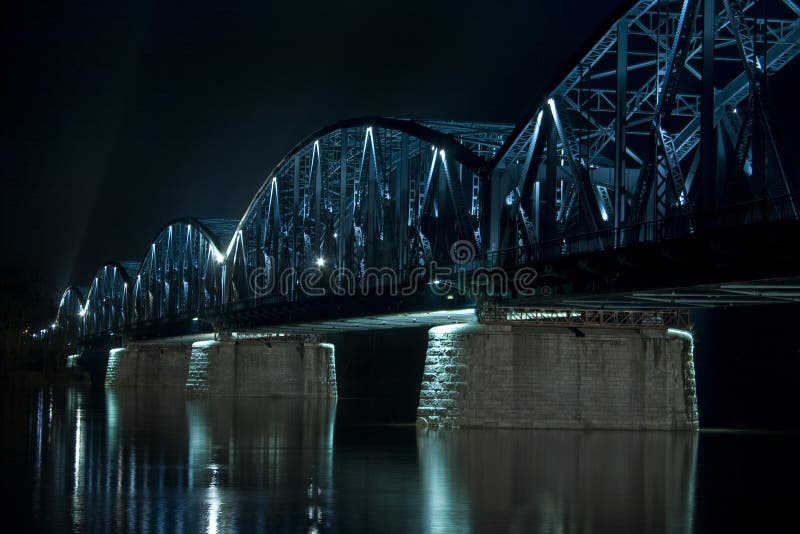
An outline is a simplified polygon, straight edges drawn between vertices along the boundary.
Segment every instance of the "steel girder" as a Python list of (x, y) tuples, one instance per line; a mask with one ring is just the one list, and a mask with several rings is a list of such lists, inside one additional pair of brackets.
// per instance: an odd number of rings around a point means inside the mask
[(130, 324), (137, 324), (189, 318), (199, 315), (202, 311), (221, 305), (223, 291), (221, 286), (224, 256), (218, 247), (217, 239), (200, 220), (179, 219), (163, 228), (155, 238), (132, 283)]
[(99, 269), (90, 286), (83, 309), (78, 313), (82, 319), (80, 329), (81, 334), (85, 336), (96, 336), (118, 331), (126, 324), (129, 304), (130, 277), (124, 266), (117, 262), (109, 262)]
[(56, 318), (54, 323), (59, 330), (64, 333), (68, 339), (74, 339), (81, 335), (83, 324), (83, 313), (85, 302), (82, 291), (76, 287), (70, 286), (64, 292), (59, 302)]
[[(568, 245), (570, 234), (590, 232), (596, 225), (602, 234), (611, 229), (685, 214), (684, 231), (695, 231), (690, 214), (696, 209), (708, 210), (725, 204), (721, 185), (700, 187), (700, 182), (720, 182), (730, 178), (712, 175), (714, 167), (703, 168), (700, 155), (702, 103), (705, 91), (714, 104), (708, 107), (710, 129), (717, 129), (726, 114), (738, 109), (739, 119), (725, 126), (734, 138), (730, 157), (737, 172), (752, 173), (752, 117), (764, 131), (766, 148), (777, 167), (766, 180), (766, 194), (772, 197), (789, 194), (795, 187), (784, 172), (760, 92), (763, 78), (781, 69), (800, 52), (800, 12), (795, 3), (730, 0), (644, 0), (635, 3), (590, 49), (539, 103), (538, 109), (519, 123), (490, 163), (494, 179), (519, 172), (535, 141), (538, 113), (553, 104), (573, 135), (558, 136), (556, 150), (558, 178), (556, 186), (559, 207), (555, 216), (562, 236), (546, 235), (541, 241), (558, 237)], [(516, 228), (518, 244), (528, 243), (526, 219), (534, 220), (542, 227), (546, 222), (535, 199), (533, 209), (508, 221), (509, 228)], [(613, 232), (615, 246), (642, 239), (659, 239), (629, 229), (626, 236)], [(565, 233), (567, 219), (579, 213), (584, 223)], [(704, 28), (712, 45), (713, 54), (703, 55)], [(544, 186), (547, 182), (544, 171), (537, 176), (537, 186)], [(754, 186), (751, 198), (737, 201), (757, 199), (760, 192)], [(516, 205), (530, 203), (532, 198), (514, 200)], [(714, 135), (708, 131), (706, 144), (712, 145)], [(588, 175), (589, 188), (581, 178)], [(539, 203), (546, 195), (538, 191)]]
[(495, 151), (511, 128), (507, 126), (434, 122), (421, 124), (405, 120), (373, 117), (340, 123), (316, 133), (295, 147), (272, 171), (240, 223), (226, 256), (225, 301), (231, 304), (259, 305), (264, 299), (285, 298), (292, 300), (304, 298), (298, 291), (299, 277), (310, 270), (317, 270), (325, 277), (347, 277), (346, 284), (360, 286), (368, 269), (393, 269), (401, 282), (407, 280), (413, 269), (435, 261), (440, 265), (450, 265), (449, 246), (460, 239), (480, 250), (481, 242), (478, 221), (480, 178), (487, 162), (477, 154)]

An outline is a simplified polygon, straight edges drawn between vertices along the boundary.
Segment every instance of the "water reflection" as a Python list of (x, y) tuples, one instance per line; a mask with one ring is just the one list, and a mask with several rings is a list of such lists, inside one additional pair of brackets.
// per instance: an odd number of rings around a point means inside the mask
[(628, 531), (651, 532), (691, 530), (697, 438), (694, 433), (591, 431), (460, 430), (456, 431), (420, 431), (418, 442), (426, 522), (431, 532), (495, 532), (499, 531), (524, 532)]
[(325, 527), (332, 500), (333, 419), (335, 414), (335, 403), (324, 399), (304, 401), (300, 400), (216, 399), (192, 400), (187, 403), (189, 426), (189, 459), (188, 488), (195, 494), (201, 489), (203, 513), (206, 519), (203, 529), (208, 532), (225, 532), (253, 528), (264, 529), (280, 525), (282, 530), (307, 531)]
[(690, 433), (513, 431), (465, 430), (435, 432), (363, 422), (365, 407), (354, 401), (339, 402), (265, 399), (190, 399), (161, 390), (102, 391), (36, 391), (21, 407), (19, 397), (2, 406), (3, 426), (19, 439), (4, 439), (3, 467), (15, 484), (3, 486), (5, 502), (28, 511), (23, 529), (46, 531), (228, 532), (232, 531), (339, 532), (390, 530), (408, 532), (688, 531), (693, 528), (694, 478), (698, 437)]

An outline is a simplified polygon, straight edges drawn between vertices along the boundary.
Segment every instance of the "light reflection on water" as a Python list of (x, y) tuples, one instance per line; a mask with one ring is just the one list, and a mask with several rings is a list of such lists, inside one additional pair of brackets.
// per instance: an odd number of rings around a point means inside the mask
[(362, 425), (337, 413), (337, 402), (269, 399), (190, 399), (163, 391), (93, 392), (75, 389), (57, 393), (46, 389), (33, 398), (17, 450), (28, 449), (28, 459), (17, 465), (20, 476), (36, 480), (16, 501), (30, 510), (30, 528), (48, 531), (230, 532), (234, 531), (341, 532), (382, 530), (444, 532), (692, 531), (699, 436), (691, 433), (649, 432), (480, 430), (428, 431), (409, 426)]

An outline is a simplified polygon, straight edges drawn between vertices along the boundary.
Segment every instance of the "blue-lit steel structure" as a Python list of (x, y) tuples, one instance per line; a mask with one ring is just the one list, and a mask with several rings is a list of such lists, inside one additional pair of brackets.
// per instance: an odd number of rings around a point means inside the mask
[[(639, 0), (612, 23), (517, 125), (414, 120), (369, 117), (341, 122), (309, 135), (275, 166), (240, 220), (181, 219), (164, 226), (140, 262), (111, 262), (101, 267), (87, 291), (69, 287), (61, 300), (56, 325), (84, 338), (199, 317), (224, 325), (226, 316), (248, 317), (266, 306), (298, 304), (313, 297), (297, 292), (297, 277), (305, 268), (346, 271), (356, 285), (369, 283), (364, 277), (369, 269), (390, 269), (405, 281), (416, 275), (414, 270), (434, 263), (452, 267), (451, 244), (467, 242), (477, 254), (474, 266), (543, 266), (584, 255), (623, 250), (740, 227), (798, 220), (798, 175), (784, 166), (767, 107), (768, 80), (800, 53), (800, 8), (792, 0)], [(283, 282), (254, 289), (254, 274), (273, 280), (290, 273)], [(629, 299), (603, 305), (631, 307)], [(575, 299), (571, 305), (595, 305)], [(654, 297), (649, 306), (665, 302)]]

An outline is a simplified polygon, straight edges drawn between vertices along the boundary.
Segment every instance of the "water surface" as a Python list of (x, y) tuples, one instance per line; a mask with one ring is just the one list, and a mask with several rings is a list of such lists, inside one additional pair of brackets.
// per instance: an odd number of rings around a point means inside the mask
[(2, 392), (2, 483), (5, 514), (19, 530), (54, 532), (116, 531), (121, 532), (649, 532), (727, 531), (748, 528), (792, 529), (799, 470), (797, 436), (778, 433), (477, 430), (424, 431), (412, 425), (382, 424), (380, 414), (394, 414), (394, 407), (363, 400), (193, 399), (159, 390), (106, 391), (45, 389)]

